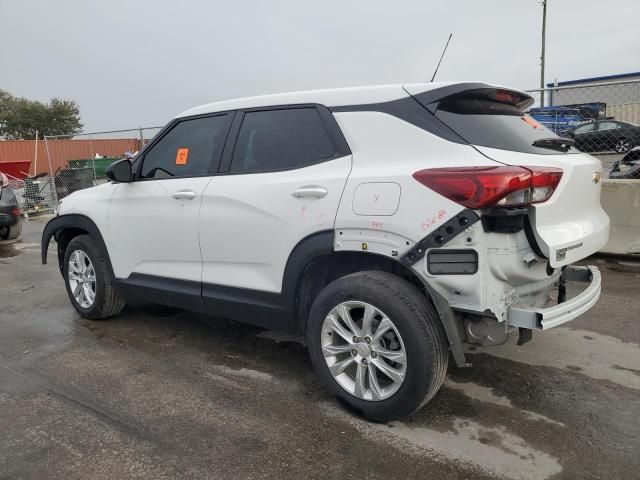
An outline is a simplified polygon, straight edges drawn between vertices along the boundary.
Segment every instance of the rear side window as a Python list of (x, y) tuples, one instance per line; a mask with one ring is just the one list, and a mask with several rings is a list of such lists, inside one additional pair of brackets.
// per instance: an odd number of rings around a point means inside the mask
[(202, 176), (210, 174), (213, 168), (217, 168), (217, 163), (213, 165), (219, 158), (225, 141), (231, 115), (221, 115), (180, 121), (154, 145), (144, 155), (140, 177), (153, 179)]
[(466, 92), (440, 101), (435, 105), (435, 116), (469, 143), (475, 145), (520, 152), (542, 154), (550, 154), (559, 155), (560, 151), (533, 146), (533, 142), (540, 139), (559, 138), (555, 133), (524, 113), (514, 105), (500, 101), (487, 94), (486, 90)]
[(600, 122), (598, 127), (598, 131), (601, 131), (612, 130), (620, 128), (620, 125), (614, 122)]
[(328, 160), (334, 156), (333, 144), (316, 109), (311, 107), (247, 112), (244, 116), (235, 147), (231, 164), (230, 171), (248, 173), (295, 169)]

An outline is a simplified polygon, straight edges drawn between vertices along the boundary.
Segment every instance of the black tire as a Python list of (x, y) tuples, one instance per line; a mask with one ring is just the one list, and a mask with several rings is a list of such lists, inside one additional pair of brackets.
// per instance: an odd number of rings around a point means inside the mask
[(20, 219), (18, 219), (18, 220), (15, 224), (8, 227), (8, 231), (6, 239), (11, 240), (17, 239), (21, 233), (22, 229), (22, 223)]
[[(362, 416), (375, 421), (387, 421), (412, 414), (432, 398), (441, 386), (446, 374), (448, 363), (448, 349), (445, 334), (439, 317), (429, 300), (413, 285), (395, 275), (386, 272), (366, 271), (348, 275), (334, 281), (324, 288), (313, 303), (308, 320), (307, 342), (313, 366), (325, 388)], [(360, 399), (341, 387), (330, 372), (322, 352), (322, 327), (325, 319), (334, 307), (345, 301), (359, 301), (369, 303), (384, 312), (394, 324), (403, 341), (406, 353), (406, 374), (401, 386), (394, 394), (383, 400), (373, 401)]]
[[(72, 304), (78, 313), (85, 318), (96, 320), (101, 320), (117, 315), (124, 308), (125, 304), (113, 285), (112, 279), (103, 253), (98, 243), (89, 235), (79, 235), (70, 241), (64, 254), (63, 274), (68, 295)], [(87, 308), (82, 307), (75, 298), (71, 290), (69, 280), (69, 260), (72, 253), (79, 249), (88, 256), (93, 266), (95, 273), (95, 299), (92, 305)]]

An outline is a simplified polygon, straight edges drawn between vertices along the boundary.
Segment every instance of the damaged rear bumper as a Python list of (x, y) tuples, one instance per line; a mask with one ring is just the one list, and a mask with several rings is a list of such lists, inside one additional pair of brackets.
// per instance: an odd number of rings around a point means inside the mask
[(508, 309), (506, 322), (510, 326), (535, 330), (546, 330), (568, 322), (583, 314), (595, 305), (601, 295), (601, 275), (599, 269), (594, 266), (569, 266), (564, 270), (563, 275), (565, 281), (587, 283), (589, 284), (580, 294), (559, 304), (546, 308), (536, 308), (512, 306)]

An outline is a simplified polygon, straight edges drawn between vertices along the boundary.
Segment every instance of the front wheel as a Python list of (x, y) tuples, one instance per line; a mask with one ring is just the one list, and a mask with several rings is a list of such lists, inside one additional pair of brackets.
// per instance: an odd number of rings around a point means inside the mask
[(307, 341), (313, 365), (323, 384), (329, 391), (363, 416), (376, 421), (386, 421), (412, 414), (436, 394), (445, 377), (448, 361), (447, 346), (442, 326), (436, 312), (423, 293), (405, 280), (386, 272), (359, 272), (341, 278), (328, 285), (315, 299), (310, 313), (307, 334)]
[(104, 254), (96, 241), (89, 235), (80, 235), (70, 241), (65, 252), (63, 270), (66, 287), (71, 303), (81, 316), (91, 319), (105, 319), (119, 313), (124, 306), (124, 302), (113, 286)]

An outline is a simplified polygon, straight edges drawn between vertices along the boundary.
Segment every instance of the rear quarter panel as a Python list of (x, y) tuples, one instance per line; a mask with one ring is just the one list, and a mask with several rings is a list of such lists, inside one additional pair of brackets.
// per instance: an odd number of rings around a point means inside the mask
[[(399, 256), (408, 249), (410, 245), (421, 239), (465, 208), (422, 185), (411, 176), (421, 169), (451, 166), (471, 166), (496, 165), (493, 161), (479, 154), (473, 147), (449, 142), (391, 115), (379, 112), (343, 112), (334, 114), (352, 151), (353, 165), (339, 206), (335, 229), (356, 229), (375, 233), (376, 238), (398, 238)], [(356, 192), (363, 183), (377, 183), (385, 184), (394, 183), (399, 185), (400, 199), (397, 210), (390, 215), (360, 215), (355, 213), (353, 203)], [(375, 189), (367, 188), (372, 211), (376, 211), (373, 204), (378, 201)], [(368, 199), (358, 196), (357, 210), (361, 212)]]

